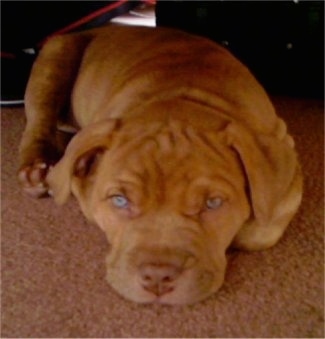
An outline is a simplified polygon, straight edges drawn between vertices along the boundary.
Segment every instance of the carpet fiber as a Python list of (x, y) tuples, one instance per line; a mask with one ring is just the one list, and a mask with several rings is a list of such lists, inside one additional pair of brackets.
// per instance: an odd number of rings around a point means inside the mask
[(180, 307), (136, 304), (125, 300), (116, 294), (104, 280), (105, 271), (104, 258), (108, 247), (103, 233), (97, 227), (86, 222), (73, 198), (63, 207), (57, 207), (51, 199), (34, 200), (22, 194), (16, 182), (17, 160), (17, 147), (24, 123), (23, 108), (2, 108), (2, 200), (2, 330), (1, 337), (134, 337), (324, 337), (324, 296), (323, 193), (323, 101), (312, 100), (275, 98), (274, 102), (280, 116), (284, 117), (297, 144), (305, 179), (305, 192), (301, 208), (278, 245), (267, 251), (253, 253), (237, 252), (232, 253), (224, 286), (219, 292), (203, 302), (190, 306)]

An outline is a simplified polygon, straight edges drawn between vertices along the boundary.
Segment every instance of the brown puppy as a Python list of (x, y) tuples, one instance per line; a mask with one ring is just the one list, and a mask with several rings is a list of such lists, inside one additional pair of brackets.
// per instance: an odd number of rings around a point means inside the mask
[[(21, 159), (19, 177), (24, 190), (34, 196), (45, 195), (50, 188), (57, 203), (65, 203), (71, 191), (78, 200), (84, 214), (104, 231), (111, 245), (111, 250), (107, 257), (107, 280), (121, 295), (138, 302), (157, 302), (173, 304), (194, 303), (217, 291), (223, 282), (226, 265), (225, 251), (230, 245), (249, 250), (260, 250), (270, 247), (278, 241), (300, 204), (302, 191), (302, 181), (293, 140), (287, 133), (285, 123), (277, 117), (267, 95), (248, 70), (225, 49), (206, 39), (169, 29), (136, 28), (110, 26), (100, 29), (53, 38), (45, 45), (34, 65), (26, 94), (27, 125), (22, 140), (20, 150)], [(69, 144), (60, 160), (56, 163), (61, 155), (56, 129), (62, 122), (79, 130)]]

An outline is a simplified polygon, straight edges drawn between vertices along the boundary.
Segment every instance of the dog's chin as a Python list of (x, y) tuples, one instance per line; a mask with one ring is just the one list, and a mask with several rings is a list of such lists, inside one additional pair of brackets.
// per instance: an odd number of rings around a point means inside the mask
[(141, 293), (135, 297), (131, 298), (121, 295), (121, 296), (130, 301), (135, 302), (141, 304), (154, 304), (174, 306), (184, 306), (194, 304), (204, 300), (208, 298), (213, 292), (209, 293), (201, 294), (194, 297), (193, 296), (189, 297), (183, 296), (178, 294), (177, 291), (173, 291), (162, 296), (155, 296), (149, 292)]

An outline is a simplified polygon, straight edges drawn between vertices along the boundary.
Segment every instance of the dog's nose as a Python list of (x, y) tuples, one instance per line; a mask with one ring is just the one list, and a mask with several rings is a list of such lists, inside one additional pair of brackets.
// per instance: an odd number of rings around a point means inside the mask
[(140, 266), (139, 271), (142, 285), (144, 289), (159, 296), (171, 292), (174, 288), (173, 283), (182, 272), (182, 268), (171, 264), (144, 264)]

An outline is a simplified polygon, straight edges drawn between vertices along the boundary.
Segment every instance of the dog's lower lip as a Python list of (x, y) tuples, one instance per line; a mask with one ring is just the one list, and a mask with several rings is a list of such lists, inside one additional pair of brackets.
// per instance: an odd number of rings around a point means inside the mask
[(152, 303), (157, 304), (166, 304), (166, 301), (164, 301), (165, 297), (170, 295), (170, 294), (173, 290), (172, 288), (172, 290), (167, 292), (164, 294), (160, 295), (155, 298), (154, 299), (152, 302)]
[(158, 299), (164, 296), (165, 295), (170, 293), (174, 291), (175, 288), (173, 287), (168, 288), (168, 289), (163, 292), (159, 294), (158, 295), (148, 289), (144, 286), (141, 287), (149, 293), (153, 295), (156, 295)]

